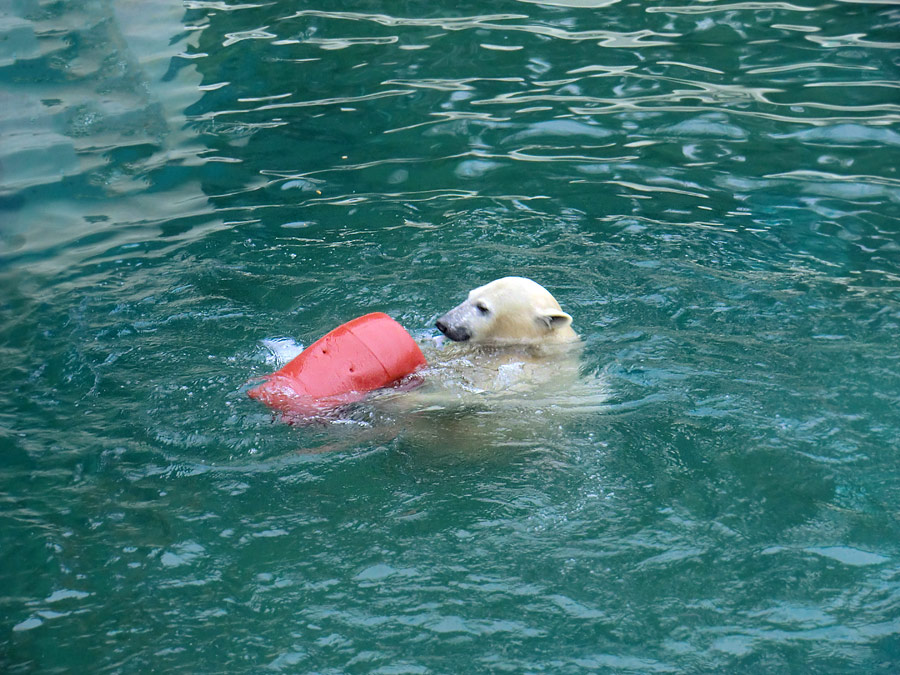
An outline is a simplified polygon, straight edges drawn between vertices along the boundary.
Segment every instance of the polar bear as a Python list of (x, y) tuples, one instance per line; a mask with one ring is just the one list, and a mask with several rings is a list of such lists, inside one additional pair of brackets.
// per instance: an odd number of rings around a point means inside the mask
[(508, 276), (471, 290), (466, 300), (440, 317), (435, 325), (452, 343), (436, 353), (425, 353), (430, 365), (426, 372), (427, 391), (443, 391), (442, 395), (472, 403), (471, 393), (483, 394), (478, 404), (492, 406), (500, 400), (518, 405), (523, 397), (542, 397), (565, 389), (578, 378), (581, 341), (572, 327), (572, 317), (563, 310), (551, 293), (538, 283), (524, 277)]
[(525, 277), (509, 276), (494, 281), (470, 291), (466, 300), (439, 318), (435, 326), (451, 340), (484, 346), (543, 345), (573, 342), (579, 338), (571, 326), (573, 317), (564, 312), (552, 294), (539, 284)]

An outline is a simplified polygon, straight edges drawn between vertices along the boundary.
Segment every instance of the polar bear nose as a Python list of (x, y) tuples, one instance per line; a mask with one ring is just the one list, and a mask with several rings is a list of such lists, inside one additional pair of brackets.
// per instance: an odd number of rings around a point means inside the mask
[(463, 327), (452, 327), (445, 322), (442, 318), (438, 319), (435, 325), (439, 330), (451, 340), (461, 342), (467, 341), (471, 336), (467, 329)]

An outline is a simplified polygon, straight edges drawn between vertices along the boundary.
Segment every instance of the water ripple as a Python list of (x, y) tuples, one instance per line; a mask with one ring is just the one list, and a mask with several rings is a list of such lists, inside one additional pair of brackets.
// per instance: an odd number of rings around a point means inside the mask
[(804, 12), (810, 12), (815, 11), (816, 7), (806, 7), (779, 1), (767, 0), (758, 2), (719, 3), (706, 6), (665, 6), (649, 7), (644, 11), (651, 13), (696, 14), (701, 14), (747, 10), (762, 10)]
[(405, 96), (412, 94), (411, 90), (386, 90), (378, 92), (356, 96), (341, 97), (302, 101), (297, 101), (269, 104), (252, 108), (236, 110), (221, 110), (209, 112), (194, 118), (198, 120), (208, 120), (223, 116), (297, 108), (341, 105), (357, 103), (390, 97)]
[(597, 40), (600, 46), (626, 48), (667, 45), (669, 41), (649, 40), (645, 38), (673, 38), (679, 35), (671, 33), (660, 33), (647, 29), (629, 32), (619, 32), (604, 30), (570, 31), (552, 26), (535, 24), (527, 25), (515, 23), (503, 24), (495, 22), (504, 21), (512, 21), (531, 18), (526, 15), (508, 14), (474, 16), (468, 17), (438, 17), (425, 19), (393, 17), (388, 15), (347, 12), (326, 12), (315, 10), (301, 10), (295, 14), (284, 18), (285, 21), (309, 16), (357, 21), (368, 21), (387, 26), (422, 26), (439, 28), (452, 31), (471, 30), (524, 32), (535, 35), (576, 42)]

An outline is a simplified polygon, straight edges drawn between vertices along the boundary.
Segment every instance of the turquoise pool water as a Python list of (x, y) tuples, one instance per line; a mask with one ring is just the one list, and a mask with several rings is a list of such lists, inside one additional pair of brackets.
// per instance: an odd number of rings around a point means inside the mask
[[(58, 672), (572, 673), (735, 672), (896, 673), (900, 667), (900, 131), (900, 9), (884, 1), (639, 3), (611, 0), (473, 3), (144, 2), (15, 0), (0, 7), (0, 579), (0, 670), (7, 673)], [(581, 371), (609, 387), (603, 407), (563, 417), (530, 408), (507, 435), (508, 414), (475, 409), (430, 428), (358, 412), (340, 424), (307, 427), (283, 425), (245, 395), (247, 381), (275, 367), (263, 340), (288, 338), (307, 344), (340, 323), (369, 311), (386, 311), (420, 338), (470, 288), (507, 273), (530, 276), (553, 290), (585, 342)], [(485, 431), (477, 448), (461, 438), (474, 425)]]

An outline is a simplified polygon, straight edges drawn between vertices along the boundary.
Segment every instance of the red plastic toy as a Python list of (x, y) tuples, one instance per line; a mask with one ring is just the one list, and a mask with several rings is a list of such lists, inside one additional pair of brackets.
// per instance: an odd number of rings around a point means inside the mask
[(426, 365), (425, 359), (417, 344), (401, 325), (383, 313), (371, 313), (345, 323), (319, 339), (282, 368), (266, 377), (266, 381), (247, 392), (249, 396), (279, 411), (305, 416), (319, 415), (336, 406), (362, 399), (367, 392), (392, 385)]

